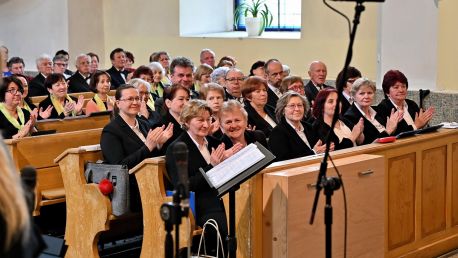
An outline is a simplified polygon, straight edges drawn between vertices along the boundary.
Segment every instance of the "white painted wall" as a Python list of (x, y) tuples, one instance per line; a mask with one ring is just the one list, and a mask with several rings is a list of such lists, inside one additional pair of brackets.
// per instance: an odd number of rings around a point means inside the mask
[(391, 69), (397, 69), (403, 72), (409, 80), (409, 89), (436, 89), (437, 69), (437, 46), (438, 24), (438, 8), (433, 0), (386, 0), (386, 2), (380, 5), (380, 25), (378, 47), (378, 72), (377, 85), (381, 86), (381, 82), (384, 74)]
[(22, 57), (25, 61), (27, 70), (36, 70), (35, 60), (41, 53), (47, 53), (52, 56), (57, 50), (64, 49), (68, 49), (69, 45), (68, 16), (67, 0), (0, 0), (0, 45), (6, 45), (9, 49), (9, 57), (18, 56)]
[(233, 22), (233, 0), (180, 0), (180, 17), (180, 36), (183, 36), (195, 34), (231, 31)]

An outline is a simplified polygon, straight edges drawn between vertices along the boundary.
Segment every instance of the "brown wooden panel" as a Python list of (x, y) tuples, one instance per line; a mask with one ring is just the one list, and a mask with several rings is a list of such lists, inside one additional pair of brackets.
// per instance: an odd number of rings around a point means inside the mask
[(63, 188), (63, 183), (61, 174), (59, 166), (56, 164), (55, 166), (47, 168), (39, 169), (37, 171), (37, 181), (40, 183), (39, 186), (42, 189)]
[(408, 154), (388, 159), (388, 242), (388, 248), (390, 250), (414, 241), (415, 231), (415, 180), (416, 158), (415, 153), (410, 153)]
[(421, 193), (422, 197), (421, 212), (421, 227), (422, 237), (444, 230), (446, 225), (445, 201), (446, 199), (446, 170), (447, 166), (446, 161), (446, 146), (430, 149), (423, 151), (422, 156), (422, 180)]
[(68, 132), (82, 130), (93, 129), (98, 128), (102, 128), (109, 123), (110, 117), (107, 113), (107, 115), (91, 117), (81, 116), (73, 118), (69, 118), (61, 120), (51, 119), (53, 120), (46, 120), (38, 121), (36, 125), (39, 131), (44, 130), (56, 130), (57, 133)]
[(457, 226), (458, 224), (458, 143), (456, 143), (452, 145), (452, 197), (451, 195), (452, 201), (452, 226)]

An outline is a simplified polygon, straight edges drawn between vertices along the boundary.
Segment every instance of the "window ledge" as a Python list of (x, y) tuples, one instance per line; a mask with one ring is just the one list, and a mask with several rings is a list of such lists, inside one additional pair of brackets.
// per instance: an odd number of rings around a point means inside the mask
[(225, 32), (207, 33), (187, 35), (181, 35), (181, 37), (204, 38), (222, 38), (253, 39), (300, 39), (301, 37), (301, 32), (271, 32), (273, 31), (264, 32), (261, 36), (249, 37), (248, 38), (247, 32), (243, 31), (231, 31), (229, 32)]

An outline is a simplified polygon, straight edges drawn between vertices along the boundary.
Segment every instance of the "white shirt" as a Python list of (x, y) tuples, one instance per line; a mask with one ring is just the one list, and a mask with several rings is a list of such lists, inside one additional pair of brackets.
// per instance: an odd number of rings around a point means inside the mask
[(142, 133), (139, 128), (139, 124), (136, 118), (135, 120), (135, 124), (134, 126), (130, 126), (129, 124), (129, 126), (134, 132), (142, 141), (143, 142), (145, 143), (146, 141), (146, 139)]
[(210, 164), (211, 156), (211, 155), (208, 149), (208, 142), (204, 136), (204, 143), (201, 145), (200, 146), (196, 140), (195, 142), (195, 140), (189, 132), (187, 132), (189, 136), (197, 147), (201, 154), (204, 158), (206, 160), (207, 164)]
[(262, 118), (272, 127), (272, 128), (276, 126), (277, 125), (275, 121), (267, 114)]
[(364, 117), (375, 126), (377, 130), (381, 133), (384, 131), (385, 131), (385, 127), (378, 122), (375, 118), (376, 114), (377, 114), (375, 110), (371, 107), (369, 107), (369, 111), (370, 115), (368, 118), (366, 115), (362, 110), (358, 104), (359, 103), (355, 103), (356, 106), (363, 116)]
[(342, 95), (346, 98), (344, 99), (348, 99), (346, 100), (351, 104), (353, 104), (353, 98), (344, 91), (343, 90)]
[(300, 128), (296, 128), (292, 122), (289, 119), (285, 118), (288, 124), (295, 130), (298, 135), (309, 148), (314, 152), (315, 152), (311, 146), (305, 134), (303, 125), (301, 123), (299, 127)]
[[(334, 132), (338, 138), (339, 140), (339, 144), (345, 138), (351, 139), (351, 133), (352, 133), (349, 127), (348, 127), (340, 120), (336, 121), (338, 122), (340, 126), (339, 128), (335, 127), (334, 128)], [(353, 142), (354, 147), (355, 146), (355, 142)]]
[[(412, 126), (414, 130), (417, 130), (417, 128), (413, 119), (408, 111), (408, 106), (406, 101), (404, 101), (403, 108), (403, 118), (406, 122), (408, 125)], [(397, 106), (391, 98), (389, 98), (389, 99), (393, 105), (397, 110), (401, 110), (401, 108)]]

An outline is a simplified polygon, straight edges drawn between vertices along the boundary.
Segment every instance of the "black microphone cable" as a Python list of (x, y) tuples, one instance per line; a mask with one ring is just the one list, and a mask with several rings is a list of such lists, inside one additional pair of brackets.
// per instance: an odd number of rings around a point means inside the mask
[(347, 22), (348, 26), (349, 34), (350, 37), (351, 31), (351, 23), (349, 18), (343, 13), (332, 6), (328, 3), (327, 4), (326, 0), (323, 0), (323, 3), (329, 8), (338, 14), (344, 17), (344, 18)]

